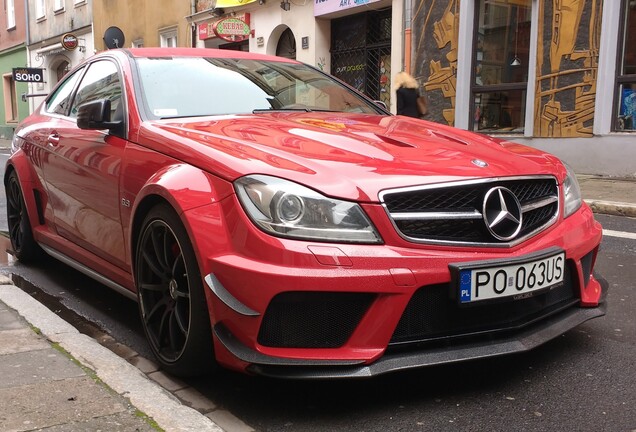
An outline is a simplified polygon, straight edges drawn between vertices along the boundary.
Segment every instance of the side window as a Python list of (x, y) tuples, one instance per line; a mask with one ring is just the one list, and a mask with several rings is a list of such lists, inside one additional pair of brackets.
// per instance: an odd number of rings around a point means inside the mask
[(84, 68), (78, 70), (70, 76), (60, 85), (46, 102), (46, 112), (55, 114), (66, 115), (70, 106), (72, 93), (79, 78), (84, 70)]
[(121, 83), (116, 65), (110, 61), (98, 61), (91, 64), (79, 85), (71, 110), (70, 117), (77, 117), (77, 111), (79, 106), (85, 103), (101, 99), (107, 99), (111, 101), (111, 120), (121, 117), (121, 106), (120, 108), (122, 88)]

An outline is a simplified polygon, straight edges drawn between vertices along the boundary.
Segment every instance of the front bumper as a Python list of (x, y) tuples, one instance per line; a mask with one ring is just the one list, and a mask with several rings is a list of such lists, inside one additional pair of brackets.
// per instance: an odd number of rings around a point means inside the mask
[[(224, 209), (216, 213), (239, 216), (231, 220), (217, 219), (222, 235), (217, 230), (196, 242), (200, 257), (206, 257), (201, 266), (208, 288), (206, 292), (212, 323), (217, 360), (227, 368), (271, 376), (327, 378), (343, 376), (358, 377), (382, 374), (391, 371), (494, 356), (529, 350), (590, 319), (604, 314), (601, 298), (607, 286), (591, 275), (602, 234), (589, 209), (585, 206), (574, 215), (520, 245), (507, 249), (457, 248), (411, 244), (400, 238), (390, 226), (378, 226), (386, 243), (382, 245), (321, 244), (273, 238), (259, 231), (239, 212)], [(431, 340), (395, 341), (394, 335), (415, 293), (442, 286), (452, 289), (449, 264), (482, 260), (501, 260), (532, 255), (555, 247), (565, 251), (571, 277), (568, 298), (558, 298), (544, 310), (539, 308), (518, 323), (512, 318), (499, 328), (496, 322), (486, 329), (479, 328), (479, 318), (472, 321), (473, 328)], [(199, 208), (189, 216), (210, 222), (209, 209)], [(288, 304), (296, 305), (292, 321), (286, 321)], [(280, 297), (278, 313), (275, 319), (267, 319)], [(322, 305), (310, 311), (307, 299), (315, 300)], [(325, 305), (330, 302), (341, 309), (335, 314)], [(337, 300), (342, 295), (349, 302), (343, 307)], [(340, 320), (344, 315), (348, 329), (344, 330)], [(328, 339), (333, 332), (340, 332), (339, 338)], [(295, 335), (287, 340), (287, 330)], [(355, 309), (354, 318), (347, 314)], [(264, 335), (264, 329), (274, 329)]]
[[(285, 359), (264, 355), (241, 344), (222, 326), (216, 326), (214, 330), (217, 338), (233, 355), (250, 364), (247, 370), (255, 374), (279, 378), (326, 379), (343, 378), (361, 378), (375, 376), (391, 372), (486, 358), (529, 351), (553, 339), (591, 319), (605, 315), (607, 303), (602, 303), (596, 308), (574, 308), (548, 318), (522, 331), (510, 336), (479, 342), (468, 343), (450, 347), (427, 349), (419, 351), (386, 354), (372, 364), (365, 365), (360, 362), (296, 360)], [(604, 279), (599, 279), (604, 296), (608, 285)]]

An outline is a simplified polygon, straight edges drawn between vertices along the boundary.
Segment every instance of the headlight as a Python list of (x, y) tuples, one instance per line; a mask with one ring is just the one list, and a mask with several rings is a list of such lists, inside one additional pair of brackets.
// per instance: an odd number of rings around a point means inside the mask
[(12, 139), (11, 146), (11, 154), (15, 153), (15, 152), (20, 149), (22, 137), (21, 139), (17, 134), (14, 134)]
[(567, 174), (563, 184), (564, 195), (564, 217), (566, 218), (572, 214), (581, 207), (582, 201), (580, 189), (578, 181), (572, 169), (566, 164)]
[(381, 243), (380, 237), (366, 215), (358, 204), (326, 197), (307, 187), (279, 178), (261, 175), (251, 175), (239, 179), (234, 183), (238, 197), (244, 209), (253, 222), (266, 232), (283, 237), (298, 239), (341, 242), (368, 243)]

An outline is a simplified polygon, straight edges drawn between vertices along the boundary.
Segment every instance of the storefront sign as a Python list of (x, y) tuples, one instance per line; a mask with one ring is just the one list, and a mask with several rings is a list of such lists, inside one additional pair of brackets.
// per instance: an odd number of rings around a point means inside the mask
[(319, 16), (352, 8), (365, 5), (379, 1), (380, 0), (314, 0), (314, 16)]
[(239, 42), (248, 38), (251, 31), (249, 24), (238, 18), (227, 18), (217, 21), (213, 26), (213, 31), (216, 36), (230, 42)]
[[(250, 13), (245, 13), (229, 18), (223, 18), (218, 20), (206, 22), (198, 25), (198, 36), (199, 40), (204, 40), (216, 37), (218, 37), (231, 42), (238, 42), (247, 39), (251, 33), (250, 22)], [(243, 35), (245, 36), (241, 38), (237, 37)], [(220, 35), (216, 33), (220, 31)], [(228, 38), (224, 37), (225, 34)]]
[(43, 69), (39, 68), (12, 68), (13, 76), (13, 80), (17, 82), (33, 82), (40, 83), (44, 82), (44, 76)]
[(68, 33), (62, 36), (61, 44), (64, 49), (70, 51), (75, 50), (78, 46), (78, 39), (74, 34)]
[(196, 13), (216, 9), (223, 9), (227, 8), (244, 6), (244, 5), (255, 2), (257, 0), (196, 0)]

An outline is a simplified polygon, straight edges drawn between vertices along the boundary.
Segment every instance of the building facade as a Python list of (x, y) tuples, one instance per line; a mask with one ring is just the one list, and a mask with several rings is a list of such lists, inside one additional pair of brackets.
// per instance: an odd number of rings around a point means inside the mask
[[(636, 0), (191, 0), (186, 2), (137, 0), (133, 3), (125, 0), (26, 0), (28, 66), (45, 70), (45, 83), (18, 84), (14, 93), (46, 94), (66, 71), (94, 52), (114, 47), (164, 46), (201, 47), (241, 50), (294, 58), (332, 74), (376, 100), (382, 101), (395, 113), (393, 76), (405, 69), (417, 78), (429, 104), (428, 120), (523, 143), (552, 152), (569, 163), (577, 172), (617, 176), (636, 176), (636, 50)], [(22, 64), (19, 41), (7, 46), (6, 39), (0, 39), (0, 63)], [(5, 101), (2, 121), (19, 119), (25, 109), (20, 97), (11, 96), (10, 116)], [(4, 0), (5, 10), (19, 9), (18, 0)], [(70, 35), (76, 42), (67, 46), (63, 39)], [(42, 99), (31, 97), (31, 109)], [(8, 68), (1, 69), (6, 84)]]
[(27, 0), (28, 8), (27, 12), (28, 32), (27, 43), (29, 67), (43, 69), (44, 82), (30, 83), (28, 91), (31, 112), (37, 106), (67, 72), (94, 53), (92, 25), (92, 2), (88, 0)]
[(431, 120), (528, 144), (551, 152), (561, 157), (581, 173), (636, 176), (636, 51), (633, 47), (636, 37), (636, 0), (412, 0), (412, 68), (429, 100)]
[(21, 97), (28, 91), (26, 82), (15, 80), (13, 74), (14, 68), (24, 68), (28, 66), (26, 42), (27, 29), (24, 2), (17, 0), (3, 0), (3, 11), (0, 15), (0, 74), (2, 81), (0, 88), (0, 132), (0, 139), (10, 139), (18, 122), (27, 116), (29, 112), (27, 102)]
[[(186, 21), (185, 17), (192, 14), (195, 5), (194, 0), (188, 1), (156, 0), (110, 0), (106, 1), (93, 1), (93, 26), (95, 38), (95, 47), (98, 52), (109, 48), (108, 43), (112, 46), (127, 47), (158, 47), (162, 46), (171, 47), (185, 47), (192, 46), (192, 26)], [(107, 32), (120, 30), (124, 40), (113, 41)]]

